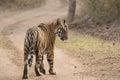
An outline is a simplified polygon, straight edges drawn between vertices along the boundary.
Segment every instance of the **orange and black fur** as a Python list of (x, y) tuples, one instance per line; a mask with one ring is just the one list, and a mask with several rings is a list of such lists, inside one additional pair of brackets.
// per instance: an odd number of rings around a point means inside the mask
[(40, 76), (42, 72), (44, 75), (45, 73), (45, 71), (43, 61), (43, 55), (45, 54), (47, 55), (47, 59), (49, 64), (49, 73), (53, 75), (57, 74), (56, 73), (56, 71), (55, 73), (53, 69), (54, 61), (54, 47), (56, 35), (58, 35), (59, 36), (62, 41), (63, 39), (63, 41), (68, 39), (68, 25), (67, 25), (65, 20), (56, 19), (58, 20), (55, 22), (53, 22), (47, 25), (42, 23), (38, 26), (37, 27), (33, 27), (27, 30), (27, 31), (24, 44), (24, 64), (23, 79), (27, 79), (28, 77), (28, 67), (32, 66), (33, 59), (33, 55), (35, 55), (35, 70), (36, 76)]

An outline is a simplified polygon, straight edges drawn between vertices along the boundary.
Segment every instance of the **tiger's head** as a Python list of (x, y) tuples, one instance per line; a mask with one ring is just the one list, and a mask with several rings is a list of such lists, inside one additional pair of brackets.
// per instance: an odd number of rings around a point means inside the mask
[(63, 20), (57, 19), (56, 23), (57, 27), (55, 31), (55, 34), (59, 37), (61, 37), (59, 38), (63, 41), (68, 39), (68, 26), (66, 22), (66, 20)]

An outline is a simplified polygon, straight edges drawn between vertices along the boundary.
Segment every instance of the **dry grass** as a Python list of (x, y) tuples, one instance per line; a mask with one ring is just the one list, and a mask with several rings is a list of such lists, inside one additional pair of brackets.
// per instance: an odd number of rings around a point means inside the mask
[(21, 53), (24, 53), (16, 47), (10, 39), (6, 36), (0, 36), (0, 47), (5, 48), (3, 49), (8, 50), (9, 54), (10, 55), (14, 57), (15, 58), (11, 58), (11, 59), (16, 65), (21, 66), (22, 63), (21, 62), (22, 56), (21, 58)]
[(19, 8), (26, 9), (24, 8), (34, 7), (41, 6), (45, 4), (45, 0), (0, 0), (0, 3), (1, 7), (12, 8)]
[(120, 4), (119, 6), (120, 2), (119, 0), (81, 0), (81, 1), (84, 5), (83, 6), (83, 10), (82, 8), (81, 14), (89, 15), (96, 21), (104, 23), (107, 22), (111, 22), (117, 19), (119, 19), (120, 15), (119, 16), (120, 12)]
[(20, 51), (18, 48), (17, 49), (15, 45), (12, 44), (14, 43), (10, 40), (9, 39), (8, 37), (4, 36), (0, 36), (0, 46), (6, 49), (8, 49), (14, 52), (14, 53), (18, 53), (19, 55)]

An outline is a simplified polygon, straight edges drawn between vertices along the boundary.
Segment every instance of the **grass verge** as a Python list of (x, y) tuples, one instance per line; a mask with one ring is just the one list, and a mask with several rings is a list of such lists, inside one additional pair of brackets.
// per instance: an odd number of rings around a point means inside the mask
[(88, 35), (84, 35), (77, 33), (73, 31), (70, 31), (69, 34), (69, 40), (65, 43), (64, 43), (60, 40), (57, 38), (56, 44), (58, 48), (59, 47), (62, 48), (73, 53), (80, 54), (81, 49), (82, 50), (92, 52), (96, 52), (107, 53), (111, 52), (112, 53), (118, 53), (119, 50), (120, 52), (120, 45), (119, 47), (120, 44), (116, 42), (117, 43), (115, 43), (108, 41), (103, 40), (99, 38), (90, 36)]

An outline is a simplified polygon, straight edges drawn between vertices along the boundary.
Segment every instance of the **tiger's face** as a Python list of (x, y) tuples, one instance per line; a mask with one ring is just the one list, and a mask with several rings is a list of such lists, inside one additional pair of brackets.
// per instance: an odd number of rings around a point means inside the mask
[(68, 26), (65, 20), (62, 20), (58, 19), (57, 22), (57, 29), (55, 30), (55, 34), (59, 37), (61, 37), (59, 38), (63, 41), (68, 39)]

